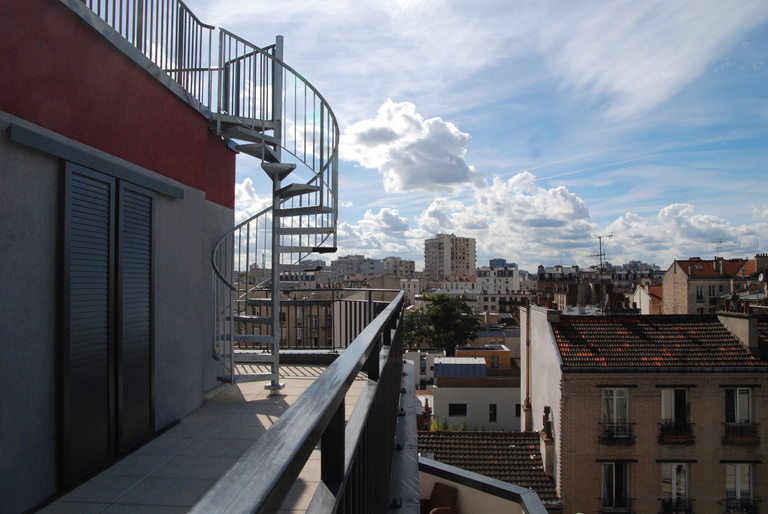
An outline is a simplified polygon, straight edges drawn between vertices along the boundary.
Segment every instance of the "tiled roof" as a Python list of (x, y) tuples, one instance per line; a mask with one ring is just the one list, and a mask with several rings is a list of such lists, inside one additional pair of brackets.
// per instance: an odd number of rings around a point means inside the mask
[(707, 278), (717, 277), (726, 278), (734, 277), (738, 275), (743, 275), (743, 269), (748, 262), (747, 260), (739, 259), (724, 259), (712, 260), (691, 259), (683, 261), (675, 261), (681, 270), (690, 277)]
[(648, 292), (651, 297), (657, 299), (662, 299), (663, 295), (663, 286), (649, 286)]
[(648, 315), (642, 316), (617, 316), (593, 317), (561, 316), (560, 322), (552, 322), (552, 328), (564, 367), (592, 368), (697, 367), (753, 367), (768, 366), (768, 360), (752, 355), (742, 345), (714, 315)]
[(459, 431), (418, 431), (418, 452), (431, 452), (433, 460), (469, 471), (534, 490), (544, 503), (559, 503), (553, 481), (544, 473), (539, 447), (540, 435), (535, 432), (481, 432)]

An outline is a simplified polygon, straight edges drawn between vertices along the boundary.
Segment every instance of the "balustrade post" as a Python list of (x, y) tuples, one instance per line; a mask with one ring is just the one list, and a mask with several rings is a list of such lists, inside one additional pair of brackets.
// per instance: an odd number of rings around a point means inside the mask
[(321, 441), (321, 479), (326, 486), (335, 496), (340, 494), (340, 489), (344, 480), (345, 470), (345, 406), (343, 400), (326, 429), (323, 433)]

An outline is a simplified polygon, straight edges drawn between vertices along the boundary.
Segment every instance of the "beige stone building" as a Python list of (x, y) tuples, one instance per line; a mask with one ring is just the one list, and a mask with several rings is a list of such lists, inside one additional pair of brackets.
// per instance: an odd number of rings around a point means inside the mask
[(566, 513), (594, 512), (671, 513), (717, 513), (754, 512), (768, 490), (768, 472), (764, 463), (766, 456), (761, 432), (768, 421), (768, 361), (760, 354), (759, 327), (765, 332), (768, 322), (744, 315), (729, 314), (697, 316), (565, 316), (556, 311), (535, 307), (522, 312), (521, 360), (522, 364), (521, 393), (524, 403), (523, 428), (540, 432), (545, 469), (553, 476)]
[(691, 258), (687, 260), (675, 260), (663, 277), (663, 314), (712, 314), (721, 309), (721, 297), (740, 290), (749, 277), (749, 261), (745, 259), (723, 259), (705, 260), (698, 258)]
[(459, 237), (452, 234), (437, 234), (435, 238), (425, 239), (425, 252), (424, 273), (426, 280), (438, 281), (447, 276), (456, 275), (474, 275), (476, 271), (476, 243), (474, 238)]

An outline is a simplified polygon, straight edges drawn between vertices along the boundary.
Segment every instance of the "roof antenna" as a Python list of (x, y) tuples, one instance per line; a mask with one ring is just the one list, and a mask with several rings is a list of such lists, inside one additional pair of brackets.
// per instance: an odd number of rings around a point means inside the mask
[(722, 244), (722, 240), (718, 240), (711, 243), (716, 245), (716, 249), (715, 260), (719, 257), (720, 249), (720, 248)]
[[(598, 256), (600, 260), (598, 283), (599, 285), (599, 292), (597, 296), (599, 302), (601, 301), (603, 294), (602, 280), (603, 272), (603, 264), (604, 252), (602, 246), (602, 237), (612, 238), (612, 232), (608, 236), (598, 236), (599, 244), (599, 253), (595, 255), (589, 255), (592, 257)], [(610, 306), (608, 301), (605, 301), (604, 306), (603, 304), (604, 313)]]

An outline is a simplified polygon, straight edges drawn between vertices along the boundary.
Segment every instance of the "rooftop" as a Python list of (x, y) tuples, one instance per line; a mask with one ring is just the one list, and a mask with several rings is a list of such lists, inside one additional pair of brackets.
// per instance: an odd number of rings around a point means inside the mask
[(481, 432), (459, 431), (418, 431), (418, 450), (422, 455), (429, 454), (428, 458), (476, 473), (536, 491), (544, 504), (559, 503), (554, 483), (544, 472), (539, 446), (540, 436), (537, 432)]
[[(326, 366), (283, 365), (280, 371), (286, 385), (279, 396), (269, 396), (262, 381), (221, 386), (210, 393), (202, 406), (156, 438), (42, 509), (43, 513), (112, 511), (118, 509), (128, 512), (178, 513), (187, 512), (266, 431), (325, 370)], [(320, 479), (320, 451), (315, 449), (279, 512), (302, 512), (307, 509)], [(366, 381), (366, 377), (362, 372), (352, 385), (346, 397), (348, 418)]]
[(646, 315), (642, 316), (617, 316), (591, 317), (561, 316), (560, 321), (551, 323), (554, 335), (564, 368), (668, 368), (690, 367), (723, 368), (728, 367), (765, 368), (768, 364), (764, 357), (752, 355), (718, 319), (715, 315)]

